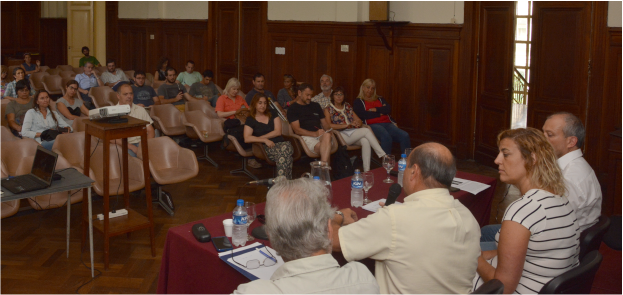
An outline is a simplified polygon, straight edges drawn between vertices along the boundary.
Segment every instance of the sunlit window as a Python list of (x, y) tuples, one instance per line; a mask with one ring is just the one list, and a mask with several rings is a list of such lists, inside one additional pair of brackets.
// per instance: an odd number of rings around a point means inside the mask
[(527, 119), (527, 110), (530, 69), (530, 54), (531, 44), (532, 22), (532, 1), (516, 1), (515, 30), (514, 67), (513, 68), (513, 101), (512, 124), (512, 128), (521, 128), (526, 127)]

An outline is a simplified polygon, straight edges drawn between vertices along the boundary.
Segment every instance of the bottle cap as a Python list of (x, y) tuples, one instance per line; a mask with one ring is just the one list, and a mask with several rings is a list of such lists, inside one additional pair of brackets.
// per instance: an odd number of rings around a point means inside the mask
[(320, 180), (320, 177), (318, 176), (314, 176), (313, 179), (316, 180)]
[(238, 199), (237, 202), (237, 206), (244, 206), (244, 200), (242, 199)]
[(408, 156), (405, 154), (401, 154), (402, 159), (403, 158), (406, 158)]
[(355, 173), (354, 171), (355, 174), (360, 174), (360, 170), (359, 169), (355, 169)]

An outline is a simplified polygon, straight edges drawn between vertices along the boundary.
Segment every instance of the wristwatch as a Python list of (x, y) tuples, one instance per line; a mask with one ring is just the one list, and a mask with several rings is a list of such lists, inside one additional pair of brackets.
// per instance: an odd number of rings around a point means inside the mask
[(342, 217), (342, 221), (341, 222), (340, 227), (343, 226), (344, 220), (345, 219), (344, 216), (343, 212), (339, 211), (335, 211), (335, 214), (337, 214), (341, 216)]

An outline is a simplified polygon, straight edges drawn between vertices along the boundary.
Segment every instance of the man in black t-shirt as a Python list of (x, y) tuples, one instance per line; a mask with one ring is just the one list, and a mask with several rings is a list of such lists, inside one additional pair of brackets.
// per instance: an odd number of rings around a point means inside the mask
[(325, 120), (324, 112), (318, 103), (312, 102), (311, 99), (313, 92), (313, 88), (310, 84), (304, 83), (299, 86), (297, 99), (295, 103), (288, 109), (287, 116), (294, 133), (301, 136), (309, 149), (314, 153), (320, 155), (320, 160), (329, 163), (331, 146), (331, 134), (324, 131), (331, 128)]

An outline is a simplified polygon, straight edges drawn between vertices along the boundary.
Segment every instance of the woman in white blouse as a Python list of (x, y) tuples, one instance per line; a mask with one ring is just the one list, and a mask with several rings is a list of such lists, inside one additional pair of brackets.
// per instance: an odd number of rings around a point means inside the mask
[(553, 148), (548, 142), (541, 131), (533, 128), (519, 128), (504, 131), (498, 135), (499, 154), (494, 162), (498, 165), (501, 182), (515, 185), (521, 192), (523, 196), (508, 206), (504, 215), (501, 229), (496, 235), (497, 250), (483, 251), (478, 260), (477, 275), (474, 281), (474, 290), (491, 279), (499, 279), (504, 285), (504, 293), (539, 293), (543, 285), (555, 277), (579, 265), (579, 229), (573, 209), (564, 195), (566, 190), (562, 173), (559, 168)]
[(70, 128), (66, 130), (71, 130), (71, 126), (67, 124), (63, 119), (59, 120), (60, 115), (57, 111), (52, 111), (49, 107), (50, 101), (50, 97), (48, 92), (44, 90), (40, 90), (35, 94), (33, 102), (33, 108), (27, 111), (24, 120), (22, 127), (22, 136), (26, 138), (33, 138), (45, 148), (51, 151), (54, 141), (54, 140), (47, 141), (41, 139), (41, 134), (47, 130), (58, 130), (58, 128)]

